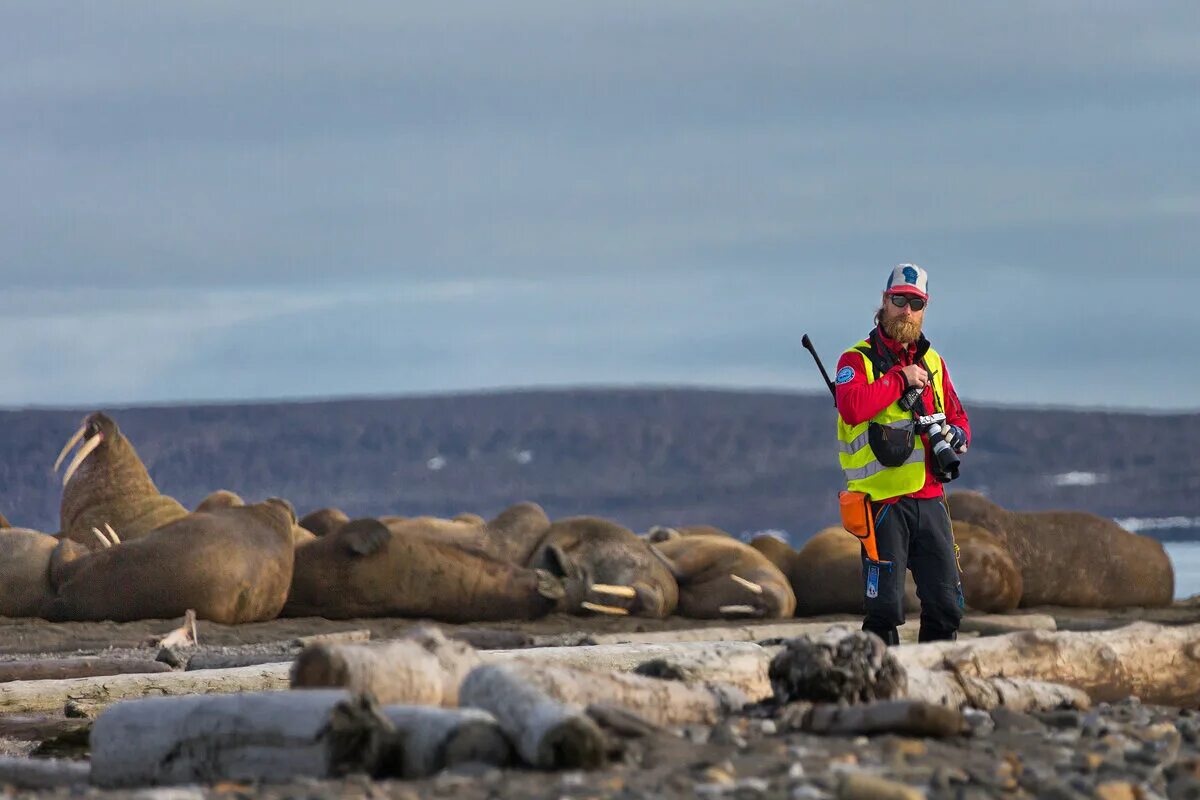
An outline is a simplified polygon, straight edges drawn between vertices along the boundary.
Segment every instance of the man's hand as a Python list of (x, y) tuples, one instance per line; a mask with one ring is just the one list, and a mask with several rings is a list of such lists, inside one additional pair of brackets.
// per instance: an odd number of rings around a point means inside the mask
[(944, 439), (952, 448), (955, 452), (960, 454), (965, 453), (968, 448), (966, 433), (964, 429), (958, 426), (951, 425), (947, 425), (943, 433)]
[(902, 372), (907, 382), (907, 387), (916, 387), (923, 390), (929, 382), (929, 377), (927, 371), (919, 365), (913, 364), (903, 368)]

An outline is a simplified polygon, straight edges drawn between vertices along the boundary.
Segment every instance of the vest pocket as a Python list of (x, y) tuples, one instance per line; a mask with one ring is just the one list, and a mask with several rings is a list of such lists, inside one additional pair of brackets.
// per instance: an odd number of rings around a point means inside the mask
[(915, 445), (914, 425), (911, 420), (905, 420), (886, 425), (871, 421), (868, 426), (868, 442), (872, 451), (879, 463), (886, 467), (898, 467), (904, 465), (913, 452)]

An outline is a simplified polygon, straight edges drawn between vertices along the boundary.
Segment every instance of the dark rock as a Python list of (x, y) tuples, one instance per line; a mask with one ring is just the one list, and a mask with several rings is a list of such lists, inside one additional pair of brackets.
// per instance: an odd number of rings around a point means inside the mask
[(856, 703), (890, 699), (901, 696), (907, 687), (907, 679), (903, 669), (888, 651), (886, 645), (875, 635), (859, 631), (844, 633), (835, 629), (822, 637), (802, 636), (788, 641), (784, 649), (773, 658), (769, 668), (769, 674), (776, 702), (783, 704), (799, 700)]
[(990, 711), (990, 716), (995, 725), (995, 730), (1002, 732), (1043, 732), (1047, 726), (1032, 715), (1002, 706)]

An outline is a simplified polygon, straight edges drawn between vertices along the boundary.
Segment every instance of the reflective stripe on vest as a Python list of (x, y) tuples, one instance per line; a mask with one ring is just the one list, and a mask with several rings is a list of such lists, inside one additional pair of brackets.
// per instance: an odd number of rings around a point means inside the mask
[[(851, 427), (838, 415), (839, 460), (849, 490), (864, 492), (873, 500), (883, 500), (916, 492), (924, 486), (926, 475), (926, 447), (921, 438), (917, 436), (913, 452), (903, 464), (897, 467), (884, 467), (875, 456), (868, 443), (869, 422), (874, 422), (896, 428), (911, 427), (913, 423), (912, 413), (899, 408), (898, 403), (892, 403), (870, 420)], [(931, 376), (936, 410), (940, 411), (945, 409), (942, 362), (938, 353), (931, 348), (926, 353), (924, 359)], [(864, 359), (867, 382), (872, 383), (878, 378), (870, 359), (858, 351), (858, 347), (870, 347), (869, 342), (864, 340), (846, 352), (856, 352)]]

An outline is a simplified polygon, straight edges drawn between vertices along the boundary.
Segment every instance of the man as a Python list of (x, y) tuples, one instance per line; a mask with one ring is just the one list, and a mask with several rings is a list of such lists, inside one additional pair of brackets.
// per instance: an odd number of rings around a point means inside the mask
[(851, 492), (864, 492), (873, 520), (878, 560), (872, 559), (863, 547), (863, 571), (866, 614), (862, 629), (877, 634), (888, 644), (899, 643), (898, 626), (903, 624), (904, 569), (912, 571), (921, 605), (920, 641), (955, 639), (962, 614), (962, 592), (951, 525), (941, 483), (953, 479), (938, 466), (928, 435), (913, 436), (915, 413), (897, 404), (910, 387), (919, 388), (925, 414), (944, 413), (943, 436), (956, 453), (965, 452), (971, 436), (968, 419), (951, 382), (945, 364), (921, 332), (928, 298), (926, 271), (913, 264), (899, 264), (891, 271), (876, 318), (876, 326), (867, 339), (843, 353), (838, 363), (835, 392), (838, 411), (839, 459)]

